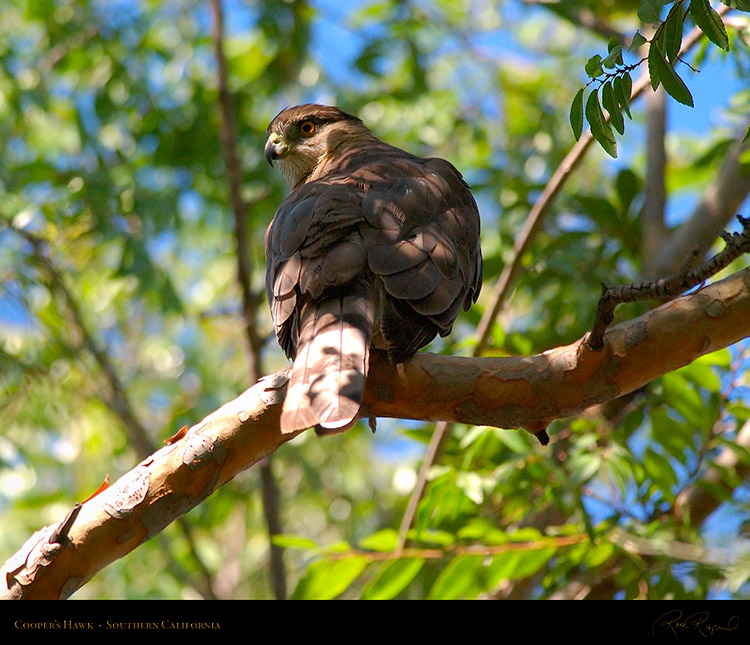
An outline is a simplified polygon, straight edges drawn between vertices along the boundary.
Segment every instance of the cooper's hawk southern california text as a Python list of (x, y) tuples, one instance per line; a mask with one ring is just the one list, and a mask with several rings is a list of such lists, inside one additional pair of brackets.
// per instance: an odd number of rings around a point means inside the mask
[(436, 337), (448, 335), (461, 308), (467, 309), (480, 293), (482, 274), (479, 213), (474, 198), (459, 172), (447, 161), (437, 158), (421, 158), (380, 141), (360, 120), (335, 107), (307, 104), (282, 110), (268, 126), (265, 153), (269, 163), (276, 161), (292, 190), (279, 207), (266, 233), (267, 293), (278, 343), (293, 363), (281, 418), (281, 431), (287, 433), (314, 427), (321, 433), (348, 430), (359, 414), (372, 346), (386, 351), (393, 364), (402, 362)]

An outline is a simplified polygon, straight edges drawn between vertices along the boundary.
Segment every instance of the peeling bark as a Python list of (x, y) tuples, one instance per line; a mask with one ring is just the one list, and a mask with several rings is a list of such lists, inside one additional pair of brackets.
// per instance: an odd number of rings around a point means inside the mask
[[(390, 366), (382, 355), (373, 355), (362, 415), (450, 421), (507, 428), (522, 428), (537, 434), (552, 421), (638, 389), (655, 378), (750, 336), (750, 267), (690, 295), (673, 300), (629, 322), (615, 326), (608, 330), (604, 349), (597, 351), (588, 348), (585, 339), (529, 357), (452, 357), (421, 353), (402, 365)], [(178, 432), (162, 447), (109, 487), (74, 509), (76, 513), (38, 532), (2, 567), (0, 598), (68, 598), (102, 568), (122, 557), (211, 495), (218, 488), (298, 434), (281, 435), (279, 418), (286, 385), (286, 370), (265, 378), (185, 432)]]

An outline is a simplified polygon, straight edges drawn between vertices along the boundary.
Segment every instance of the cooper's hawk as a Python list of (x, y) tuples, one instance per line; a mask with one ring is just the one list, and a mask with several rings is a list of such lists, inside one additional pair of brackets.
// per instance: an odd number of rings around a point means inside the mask
[(467, 309), (480, 293), (482, 274), (479, 210), (461, 174), (447, 161), (437, 158), (421, 158), (380, 141), (360, 120), (335, 107), (307, 104), (282, 110), (268, 126), (265, 155), (269, 163), (276, 161), (292, 190), (279, 207), (266, 233), (267, 293), (278, 342), (293, 364), (281, 418), (281, 431), (287, 433), (316, 426), (318, 433), (341, 432), (354, 424), (361, 405), (371, 346), (385, 350), (394, 364), (404, 361), (437, 336), (449, 334), (460, 308)]

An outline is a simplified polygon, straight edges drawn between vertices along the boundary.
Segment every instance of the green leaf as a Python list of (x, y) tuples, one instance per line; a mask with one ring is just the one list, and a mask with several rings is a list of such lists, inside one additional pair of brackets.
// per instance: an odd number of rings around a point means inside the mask
[(398, 532), (393, 529), (384, 529), (362, 539), (358, 544), (363, 548), (369, 550), (383, 552), (389, 552), (395, 550), (398, 545), (398, 541), (399, 537)]
[(488, 586), (493, 589), (503, 581), (526, 578), (532, 575), (548, 562), (557, 550), (554, 546), (533, 550), (511, 551), (494, 556), (491, 563), (487, 567)]
[(631, 52), (635, 51), (649, 41), (637, 30), (634, 35), (628, 48), (628, 51)]
[(637, 12), (639, 18), (643, 23), (654, 24), (660, 22), (660, 11), (666, 0), (642, 0), (641, 4)]
[(602, 67), (609, 69), (613, 69), (618, 64), (622, 64), (623, 61), (622, 56), (622, 46), (618, 44), (611, 49), (606, 57), (602, 61)]
[(508, 430), (498, 429), (496, 433), (498, 440), (516, 454), (525, 455), (533, 451), (531, 445), (527, 439), (529, 435), (515, 430)]
[(748, 128), (748, 130), (743, 139), (743, 143), (748, 141), (749, 139), (750, 141), (750, 128)]
[(618, 197), (625, 210), (629, 208), (641, 188), (639, 180), (636, 174), (630, 168), (625, 168), (618, 173), (616, 180), (616, 189)]
[(670, 11), (667, 17), (664, 27), (664, 51), (668, 60), (674, 65), (681, 47), (684, 23), (682, 14), (679, 4), (675, 4)]
[(654, 69), (657, 73), (660, 80), (665, 90), (670, 96), (679, 102), (690, 107), (694, 107), (694, 102), (691, 94), (684, 82), (677, 74), (672, 66), (668, 63), (659, 47), (657, 43), (652, 43), (649, 54), (649, 69)]
[(609, 155), (613, 157), (617, 157), (617, 148), (615, 139), (610, 126), (605, 119), (599, 100), (598, 90), (591, 92), (586, 102), (585, 113), (591, 129), (592, 134), (596, 140)]
[(722, 49), (728, 51), (729, 47), (729, 43), (727, 33), (723, 22), (720, 16), (711, 6), (708, 0), (692, 0), (690, 6), (690, 13), (695, 23), (706, 35), (709, 39)]
[(671, 465), (667, 459), (650, 448), (647, 448), (643, 457), (643, 465), (646, 472), (651, 479), (661, 488), (663, 493), (668, 493), (671, 487), (678, 483), (677, 477)]
[(380, 570), (377, 576), (365, 589), (362, 596), (363, 600), (385, 600), (394, 598), (409, 585), (422, 568), (425, 560), (416, 558), (403, 558), (386, 563)]
[(364, 569), (367, 564), (367, 559), (361, 555), (332, 561), (322, 560), (309, 566), (304, 577), (299, 582), (292, 595), (292, 599), (315, 599), (324, 600), (336, 598), (348, 588)]
[(573, 456), (569, 461), (569, 466), (571, 479), (577, 484), (582, 484), (586, 482), (596, 475), (600, 468), (602, 463), (602, 459), (600, 455), (593, 453), (583, 453)]
[(484, 498), (484, 482), (479, 474), (472, 472), (462, 472), (457, 475), (456, 484), (463, 492), (466, 496), (476, 504), (481, 504)]
[(750, 12), (750, 0), (722, 0), (722, 3), (731, 8), (737, 9), (741, 11)]
[(686, 458), (692, 439), (691, 433), (686, 430), (685, 424), (678, 421), (669, 416), (667, 410), (664, 406), (654, 407), (649, 420), (651, 427), (651, 433), (653, 440), (661, 445), (669, 454), (682, 463), (685, 463)]
[(477, 576), (484, 559), (482, 555), (456, 556), (442, 571), (433, 585), (429, 592), (428, 599), (457, 599), (463, 597), (468, 589), (476, 582)]
[(583, 121), (583, 98), (584, 88), (581, 88), (576, 94), (571, 105), (570, 112), (570, 123), (576, 140), (579, 140), (582, 133)]
[[(624, 110), (628, 117), (632, 120), (632, 115), (630, 111), (629, 104), (630, 95), (631, 89), (626, 89), (626, 85), (629, 88), (631, 83), (629, 74), (627, 74), (622, 77), (616, 77), (613, 82), (613, 87), (616, 99), (620, 107)], [(624, 80), (627, 79), (628, 83)]]
[(648, 61), (647, 61), (650, 80), (651, 85), (653, 90), (656, 91), (661, 83), (658, 66), (656, 60), (660, 55), (658, 46), (656, 42), (652, 42), (649, 48)]
[(602, 73), (602, 57), (598, 54), (594, 54), (587, 62), (585, 66), (585, 70), (588, 76), (592, 78), (596, 78), (598, 76)]
[(616, 101), (612, 83), (608, 82), (602, 86), (602, 102), (610, 117), (611, 124), (619, 134), (624, 134), (625, 127), (624, 120), (619, 108), (618, 102)]
[(312, 540), (302, 537), (291, 535), (283, 535), (277, 534), (272, 537), (272, 543), (277, 546), (284, 548), (291, 548), (309, 550), (318, 549), (318, 544)]
[(688, 423), (697, 428), (709, 428), (715, 420), (711, 408), (700, 394), (694, 383), (688, 382), (681, 370), (664, 375), (662, 382), (665, 397), (671, 407), (683, 417)]

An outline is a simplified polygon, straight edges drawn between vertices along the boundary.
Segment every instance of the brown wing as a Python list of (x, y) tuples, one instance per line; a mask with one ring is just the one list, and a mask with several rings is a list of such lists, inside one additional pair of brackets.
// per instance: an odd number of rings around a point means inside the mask
[(423, 159), (408, 156), (368, 165), (352, 175), (369, 188), (362, 200), (363, 223), (360, 230), (367, 243), (368, 268), (379, 278), (388, 297), (384, 298), (380, 329), (387, 342), (391, 361), (400, 362), (431, 341), (438, 333), (442, 336), (449, 334), (460, 308), (467, 309), (478, 296), (482, 278), (482, 262), (480, 244), (480, 217), (473, 196), (457, 170), (442, 159)]
[(365, 244), (358, 230), (362, 220), (359, 193), (344, 183), (327, 181), (310, 184), (294, 191), (282, 204), (266, 234), (267, 272), (266, 284), (273, 321), (280, 344), (293, 363), (281, 417), (281, 430), (286, 433), (314, 426), (322, 433), (345, 431), (356, 419), (362, 400), (375, 321), (378, 293), (369, 277)]
[(364, 242), (358, 232), (361, 216), (359, 195), (346, 184), (319, 181), (302, 187), (292, 192), (280, 206), (266, 233), (266, 289), (272, 317), (280, 345), (290, 359), (294, 359), (297, 352), (297, 339), (299, 331), (299, 314), (304, 301), (321, 299), (330, 289), (350, 284), (367, 269)]
[(439, 335), (447, 336), (460, 309), (469, 307), (480, 291), (482, 274), (478, 211), (472, 195), (457, 170), (440, 159), (423, 160), (385, 145), (348, 158), (335, 172), (294, 190), (280, 206), (266, 234), (267, 275), (266, 287), (276, 334), (283, 350), (294, 362), (282, 416), (282, 431), (289, 432), (316, 424), (331, 430), (345, 429), (356, 416), (363, 392), (371, 343), (386, 348), (393, 363), (401, 362)]

